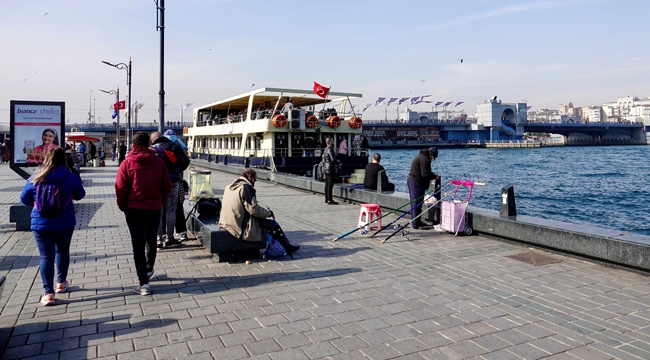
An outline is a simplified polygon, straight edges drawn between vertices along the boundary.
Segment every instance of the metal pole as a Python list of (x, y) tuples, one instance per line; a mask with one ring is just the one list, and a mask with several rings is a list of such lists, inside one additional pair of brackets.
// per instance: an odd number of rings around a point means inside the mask
[(164, 11), (165, 9), (164, 0), (160, 0), (160, 5), (158, 9), (160, 13), (160, 24), (158, 27), (160, 31), (160, 86), (159, 95), (160, 99), (159, 110), (159, 118), (158, 131), (162, 133), (163, 131), (163, 125), (165, 120), (164, 113), (164, 97), (165, 93), (164, 88)]
[(132, 66), (132, 62), (130, 57), (127, 72), (128, 97), (128, 111), (127, 116), (126, 143), (127, 149), (130, 149), (130, 143), (132, 135), (131, 122), (131, 114), (133, 109), (131, 107), (131, 100)]
[[(117, 122), (117, 127), (116, 138), (119, 143), (120, 131), (121, 133), (120, 124), (120, 113), (119, 109), (117, 110), (113, 109), (116, 111), (117, 111), (117, 118), (116, 116)], [(116, 94), (116, 104), (120, 103), (119, 102), (119, 87), (117, 87)]]

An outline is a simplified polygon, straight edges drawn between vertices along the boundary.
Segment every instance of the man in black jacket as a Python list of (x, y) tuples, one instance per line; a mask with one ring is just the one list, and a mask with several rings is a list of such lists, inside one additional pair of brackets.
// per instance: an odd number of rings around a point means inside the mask
[(329, 205), (338, 205), (338, 202), (333, 201), (333, 192), (334, 180), (336, 176), (336, 170), (340, 165), (333, 147), (334, 143), (333, 139), (329, 136), (326, 140), (326, 144), (327, 146), (324, 151), (323, 158), (324, 162), (323, 171), (325, 175), (325, 202)]
[(395, 187), (393, 183), (389, 183), (387, 175), (383, 166), (379, 164), (381, 160), (381, 155), (378, 153), (374, 153), (372, 162), (367, 165), (365, 169), (364, 184), (364, 189), (377, 190), (379, 174), (382, 171), (381, 175), (382, 179), (382, 187), (381, 191), (394, 191)]
[[(437, 148), (431, 146), (431, 148), (421, 150), (419, 154), (413, 159), (407, 181), (412, 208), (411, 211), (413, 229), (418, 229), (422, 224), (422, 223), (418, 216), (420, 215), (422, 208), (422, 203), (425, 199), (424, 196), (430, 185), (431, 180), (440, 179), (440, 176), (432, 172), (431, 167), (431, 162), (437, 158), (438, 154)], [(414, 205), (419, 204), (418, 207)]]
[[(178, 201), (179, 191), (179, 184), (181, 180), (181, 174), (190, 165), (190, 160), (178, 143), (172, 141), (157, 131), (153, 131), (150, 137), (152, 143), (152, 147), (157, 157), (163, 160), (166, 164), (172, 185), (171, 191), (163, 205), (163, 210), (161, 214), (161, 220), (158, 231), (157, 241), (157, 245), (160, 249), (165, 246), (178, 244), (181, 242), (174, 238), (174, 228), (176, 220), (176, 209)], [(163, 241), (163, 233), (166, 233), (167, 241)]]

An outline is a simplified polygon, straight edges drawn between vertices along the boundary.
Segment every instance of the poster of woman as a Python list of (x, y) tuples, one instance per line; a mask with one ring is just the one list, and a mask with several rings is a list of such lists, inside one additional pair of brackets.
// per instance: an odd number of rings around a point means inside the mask
[(32, 140), (25, 140), (25, 146), (23, 151), (26, 155), (26, 163), (35, 163), (42, 164), (46, 154), (52, 149), (59, 147), (59, 141), (56, 129), (51, 128), (47, 128), (43, 130), (41, 138), (42, 144), (34, 147), (35, 142)]

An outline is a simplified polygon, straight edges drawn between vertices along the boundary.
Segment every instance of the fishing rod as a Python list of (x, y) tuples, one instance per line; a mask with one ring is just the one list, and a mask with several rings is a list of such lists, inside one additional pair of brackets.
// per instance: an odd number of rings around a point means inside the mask
[[(425, 213), (423, 212), (417, 216), (410, 221), (403, 225), (400, 224), (396, 230), (380, 242), (383, 244), (384, 243), (394, 236), (399, 232), (404, 230), (416, 220), (422, 216)], [(461, 186), (466, 186), (467, 181), (457, 181), (453, 180), (448, 183), (453, 183), (457, 185), (454, 194), (456, 193)], [(472, 185), (484, 186), (486, 184), (482, 182), (471, 182)], [(436, 204), (442, 202), (442, 198), (446, 197), (450, 193), (446, 192), (441, 198), (441, 199), (436, 202)], [(464, 216), (467, 209), (468, 204), (467, 203), (463, 216)], [(471, 189), (470, 192), (471, 194)]]
[(355, 228), (345, 233), (340, 235), (331, 241), (335, 242), (359, 230), (364, 228), (369, 225), (376, 222), (385, 217), (397, 212), (401, 209), (407, 206), (429, 194), (436, 191), (436, 189), (434, 189), (429, 192), (427, 192), (423, 195), (415, 199), (411, 200), (403, 205), (373, 220)]

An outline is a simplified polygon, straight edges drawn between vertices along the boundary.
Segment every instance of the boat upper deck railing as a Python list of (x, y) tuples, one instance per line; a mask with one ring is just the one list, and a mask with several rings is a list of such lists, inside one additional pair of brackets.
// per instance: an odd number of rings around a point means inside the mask
[[(217, 116), (203, 120), (197, 121), (197, 127), (212, 126), (223, 124), (228, 124), (249, 121), (246, 112), (238, 114), (233, 114), (222, 117)], [(305, 118), (312, 116), (317, 116), (320, 121), (326, 121), (329, 116), (332, 115), (338, 116), (343, 120), (348, 119), (354, 116), (360, 116), (360, 114), (344, 113), (338, 113), (331, 109), (331, 111), (321, 112), (306, 111)], [(270, 121), (274, 116), (278, 115), (289, 116), (286, 112), (283, 113), (279, 110), (267, 109), (265, 110), (260, 110), (252, 112), (250, 118), (251, 121), (262, 120)]]

